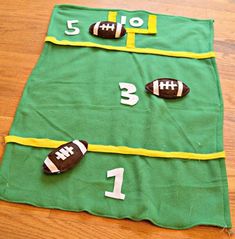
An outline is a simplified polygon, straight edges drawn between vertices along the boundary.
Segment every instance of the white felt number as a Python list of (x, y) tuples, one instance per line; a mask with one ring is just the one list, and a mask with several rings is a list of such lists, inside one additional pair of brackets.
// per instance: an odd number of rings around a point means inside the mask
[[(129, 21), (130, 25), (133, 27), (141, 27), (144, 23), (143, 19), (142, 19), (139, 17), (132, 17)], [(125, 16), (121, 16), (121, 24), (125, 25), (127, 20), (127, 17)]]
[(126, 21), (127, 17), (125, 16), (121, 16), (121, 24), (124, 25), (126, 24)]
[(129, 22), (131, 26), (136, 27), (141, 27), (143, 24), (144, 23), (142, 19), (138, 17), (135, 17), (131, 18)]
[(122, 91), (121, 94), (122, 98), (123, 97), (127, 99), (121, 99), (121, 103), (124, 104), (132, 106), (136, 104), (137, 104), (138, 100), (139, 102), (139, 98), (138, 96), (134, 94), (132, 94), (136, 92), (136, 88), (135, 85), (129, 83), (125, 83), (121, 82), (123, 83), (119, 83), (119, 86), (121, 90), (125, 89), (128, 91)]
[(74, 30), (72, 31), (67, 31), (66, 29), (65, 34), (68, 35), (78, 35), (80, 33), (80, 29), (77, 27), (72, 25), (75, 24), (76, 24), (80, 21), (76, 20), (68, 20), (67, 23), (67, 28), (70, 30)]
[(125, 198), (125, 194), (121, 193), (121, 191), (123, 180), (124, 168), (115, 168), (115, 169), (107, 171), (107, 177), (115, 177), (114, 181), (114, 185), (113, 192), (105, 191), (105, 196), (108, 197), (116, 199), (119, 199), (124, 200)]

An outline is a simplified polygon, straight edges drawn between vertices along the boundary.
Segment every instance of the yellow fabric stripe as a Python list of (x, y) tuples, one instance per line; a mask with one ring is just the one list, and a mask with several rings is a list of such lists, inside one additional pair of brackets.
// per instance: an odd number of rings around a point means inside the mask
[[(88, 147), (88, 151), (92, 152), (109, 153), (120, 154), (135, 155), (151, 157), (168, 158), (186, 159), (195, 160), (209, 160), (214, 159), (225, 158), (225, 152), (223, 151), (214, 153), (204, 154), (193, 153), (185, 152), (165, 152), (161, 151), (144, 149), (140, 148), (132, 148), (124, 146), (113, 146), (99, 145), (89, 144)], [(8, 143), (15, 143), (27, 146), (29, 146), (47, 148), (56, 148), (65, 143), (67, 142), (65, 141), (59, 141), (47, 139), (29, 138), (20, 137), (16, 136), (6, 136), (5, 138), (5, 142)]]
[[(148, 29), (132, 28), (126, 28), (126, 31), (129, 33), (147, 34), (153, 34), (157, 33), (157, 16), (150, 14), (148, 17)], [(116, 22), (117, 20), (117, 12), (113, 11), (109, 11), (108, 16), (108, 21)]]
[(129, 48), (135, 48), (135, 33), (130, 32), (130, 33), (127, 34), (127, 38), (126, 47)]
[(152, 54), (168, 56), (179, 57), (189, 58), (200, 59), (212, 58), (215, 57), (215, 52), (197, 53), (192, 52), (176, 51), (169, 51), (156, 49), (148, 48), (135, 48), (137, 47), (131, 48), (119, 46), (116, 46), (104, 45), (91, 42), (79, 42), (64, 40), (57, 40), (55, 37), (51, 36), (47, 36), (45, 39), (46, 42), (50, 42), (59, 45), (79, 46), (100, 48), (108, 50), (113, 50), (129, 52), (140, 53)]
[(44, 148), (56, 148), (63, 144), (67, 143), (67, 141), (60, 141), (47, 139), (31, 138), (27, 138), (23, 137), (15, 136), (10, 135), (5, 137), (5, 143), (15, 143), (27, 146), (39, 147)]
[(145, 34), (149, 34), (149, 30), (148, 29), (144, 29), (132, 28), (126, 28), (126, 32), (129, 33)]
[(154, 34), (157, 33), (157, 16), (153, 15), (149, 15), (148, 22), (148, 31), (150, 34)]
[(117, 12), (113, 11), (109, 11), (108, 16), (108, 21), (115, 22), (116, 22)]
[(134, 28), (126, 28), (126, 31), (129, 33), (146, 34), (156, 34), (157, 32), (157, 16), (153, 15), (149, 15), (148, 20), (148, 29)]

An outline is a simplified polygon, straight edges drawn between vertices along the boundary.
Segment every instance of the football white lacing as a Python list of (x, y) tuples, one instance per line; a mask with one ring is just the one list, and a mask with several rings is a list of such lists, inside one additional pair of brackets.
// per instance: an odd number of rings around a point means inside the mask
[(56, 152), (55, 153), (57, 157), (55, 158), (59, 160), (60, 159), (64, 160), (75, 153), (73, 151), (74, 149), (75, 148), (66, 146), (62, 148), (58, 151)]
[(102, 29), (103, 30), (109, 31), (108, 30), (114, 31), (115, 25), (113, 24), (103, 24), (98, 27)]
[(179, 86), (172, 81), (167, 81), (164, 83), (165, 82), (160, 82), (160, 88), (161, 90), (165, 89), (168, 90), (170, 86), (171, 90), (174, 90), (175, 88), (175, 87)]

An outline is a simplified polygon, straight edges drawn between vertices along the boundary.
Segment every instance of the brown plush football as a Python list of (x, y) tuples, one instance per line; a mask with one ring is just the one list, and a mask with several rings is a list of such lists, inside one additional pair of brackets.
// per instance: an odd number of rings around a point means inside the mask
[(81, 140), (75, 140), (62, 145), (61, 146), (54, 150), (48, 155), (43, 164), (43, 169), (44, 173), (49, 174), (57, 174), (68, 171), (70, 169), (74, 167), (83, 157), (87, 151), (88, 145), (89, 144), (85, 141)]
[(174, 79), (168, 78), (159, 78), (161, 79), (157, 79), (147, 84), (146, 83), (145, 89), (150, 93), (162, 98), (170, 99), (174, 99), (186, 96), (190, 91), (190, 88), (185, 84), (182, 81)]
[(100, 21), (102, 22), (97, 22), (91, 25), (89, 29), (90, 34), (94, 35), (95, 36), (110, 39), (120, 38), (124, 36), (126, 33), (126, 31), (122, 24), (114, 22), (106, 21)]

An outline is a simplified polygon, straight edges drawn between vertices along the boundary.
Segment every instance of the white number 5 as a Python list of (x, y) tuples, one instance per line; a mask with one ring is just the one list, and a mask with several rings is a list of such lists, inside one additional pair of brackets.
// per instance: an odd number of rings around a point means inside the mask
[(136, 88), (134, 84), (129, 83), (125, 83), (121, 82), (120, 84), (119, 82), (119, 86), (121, 90), (125, 89), (128, 91), (123, 91), (121, 92), (121, 96), (127, 98), (125, 99), (121, 99), (121, 103), (124, 104), (133, 106), (133, 105), (137, 104), (138, 100), (139, 102), (139, 98), (138, 96), (134, 94), (132, 94), (136, 92)]
[(68, 20), (67, 23), (67, 28), (70, 30), (74, 30), (72, 31), (67, 31), (66, 29), (65, 34), (68, 35), (78, 35), (80, 33), (80, 29), (77, 27), (73, 26), (73, 24), (75, 24), (79, 22), (78, 20)]

